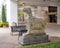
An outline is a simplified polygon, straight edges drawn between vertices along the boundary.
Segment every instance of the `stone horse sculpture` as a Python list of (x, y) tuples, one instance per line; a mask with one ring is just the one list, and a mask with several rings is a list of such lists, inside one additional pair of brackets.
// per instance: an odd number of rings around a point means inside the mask
[(19, 37), (19, 43), (23, 45), (26, 45), (39, 43), (48, 42), (48, 35), (46, 35), (45, 30), (45, 26), (46, 24), (44, 20), (37, 18), (32, 16), (31, 9), (29, 8), (24, 8), (23, 11), (27, 13), (29, 16), (27, 23), (27, 29), (28, 29), (27, 33), (24, 33), (23, 35)]

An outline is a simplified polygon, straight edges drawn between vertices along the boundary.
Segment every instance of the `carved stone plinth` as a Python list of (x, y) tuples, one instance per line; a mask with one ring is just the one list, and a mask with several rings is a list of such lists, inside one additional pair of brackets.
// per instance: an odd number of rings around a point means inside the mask
[(48, 42), (48, 35), (44, 34), (45, 35), (32, 35), (20, 36), (19, 41), (19, 42), (21, 45), (25, 45), (38, 44)]

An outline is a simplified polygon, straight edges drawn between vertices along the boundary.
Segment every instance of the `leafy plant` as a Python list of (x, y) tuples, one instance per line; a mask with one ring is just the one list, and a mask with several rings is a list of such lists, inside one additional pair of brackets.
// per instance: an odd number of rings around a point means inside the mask
[(0, 22), (0, 27), (3, 27), (5, 25), (7, 28), (9, 25), (9, 23), (7, 22)]
[(22, 15), (26, 12), (20, 11), (22, 12), (18, 12), (19, 15)]
[(1, 21), (0, 23), (0, 27), (2, 27), (3, 26)]
[(5, 7), (6, 6), (2, 5), (2, 22), (6, 22), (6, 16)]
[(2, 22), (2, 25), (5, 25), (7, 28), (9, 25), (9, 23), (7, 22)]

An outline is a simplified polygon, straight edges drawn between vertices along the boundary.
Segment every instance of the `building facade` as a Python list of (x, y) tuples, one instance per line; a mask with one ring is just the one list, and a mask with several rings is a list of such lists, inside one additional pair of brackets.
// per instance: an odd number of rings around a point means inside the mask
[[(7, 11), (6, 12), (7, 12), (7, 20), (9, 23), (10, 26), (12, 25), (13, 22), (17, 23), (18, 26), (19, 20), (18, 20), (18, 17), (19, 15), (18, 15), (18, 7), (20, 6), (18, 4), (22, 2), (25, 4), (29, 6), (33, 6), (38, 8), (36, 8), (36, 10), (34, 10), (35, 11), (35, 13), (33, 12), (33, 15), (38, 16), (39, 18), (48, 18), (46, 17), (47, 15), (45, 14), (46, 13), (46, 10), (48, 12), (48, 17), (49, 17), (49, 19), (45, 19), (50, 22), (49, 23), (56, 23), (56, 24), (60, 24), (60, 1), (59, 0), (6, 0), (6, 9)], [(56, 8), (57, 11), (55, 12), (53, 11), (53, 12), (49, 13), (49, 10), (48, 10), (49, 8), (48, 8), (49, 6), (58, 7)], [(55, 14), (57, 17), (55, 18)], [(54, 16), (54, 17), (51, 17), (51, 16)], [(53, 18), (52, 20), (51, 18)], [(36, 13), (36, 12), (38, 12)], [(34, 9), (34, 8), (33, 8)], [(49, 16), (50, 16), (50, 17)]]

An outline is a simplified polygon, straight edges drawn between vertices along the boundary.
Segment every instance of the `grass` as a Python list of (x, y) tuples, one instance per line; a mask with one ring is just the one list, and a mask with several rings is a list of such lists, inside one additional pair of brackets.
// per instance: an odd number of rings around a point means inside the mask
[(43, 44), (38, 44), (25, 46), (20, 46), (17, 48), (60, 48), (60, 41), (51, 43)]

